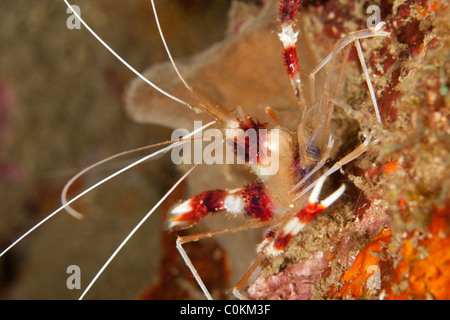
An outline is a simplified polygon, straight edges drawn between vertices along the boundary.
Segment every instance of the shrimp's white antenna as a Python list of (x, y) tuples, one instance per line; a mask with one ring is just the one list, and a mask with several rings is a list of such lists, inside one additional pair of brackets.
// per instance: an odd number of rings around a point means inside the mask
[(179, 103), (188, 106), (190, 105), (188, 103), (174, 96), (163, 90), (146, 78), (140, 73), (131, 66), (110, 47), (95, 33), (72, 7), (67, 0), (63, 0), (70, 9), (75, 16), (92, 35), (121, 62), (129, 69), (145, 82), (164, 95), (173, 100)]
[[(165, 148), (159, 150), (138, 160), (116, 172), (110, 175), (93, 185), (65, 203), (42, 220), (26, 232), (2, 252), (0, 253), (0, 257), (1, 257), (32, 232), (38, 228), (43, 224), (54, 216), (63, 209), (67, 207), (72, 203), (99, 186), (107, 181), (129, 169), (137, 165), (142, 162), (147, 160), (157, 155), (165, 152), (183, 143), (184, 142), (178, 142)], [(78, 218), (82, 217), (77, 211), (74, 217)], [(70, 210), (69, 213), (74, 214)]]
[[(136, 161), (116, 172), (108, 176), (85, 190), (70, 200), (66, 202), (61, 206), (31, 228), (21, 236), (3, 251), (0, 254), (0, 258), (21, 241), (47, 221), (49, 220), (59, 212), (86, 194), (99, 186), (109, 180), (122, 173), (143, 162), (160, 154), (162, 154), (186, 142), (184, 141), (180, 141), (181, 142), (176, 142), (168, 146), (142, 158)], [(216, 123), (216, 120), (201, 127), (182, 137), (182, 140), (187, 139), (206, 128)]]
[(171, 188), (145, 216), (135, 227), (122, 242), (117, 248), (106, 262), (91, 281), (87, 287), (79, 298), (81, 301), (102, 273), (119, 252), (125, 245), (129, 240), (142, 225), (171, 193), (172, 193), (179, 184), (200, 164), (196, 164), (191, 167)]
[(156, 22), (160, 36), (164, 46), (169, 58), (172, 65), (179, 78), (183, 83), (188, 90), (192, 89), (190, 87), (181, 75), (173, 59), (167, 44), (164, 37), (159, 21), (154, 0), (151, 0), (151, 3)]
[[(61, 195), (61, 201), (62, 205), (65, 205), (65, 210), (71, 215), (75, 218), (80, 220), (84, 218), (84, 215), (71, 207), (71, 206), (66, 203), (68, 202), (67, 197), (68, 191), (75, 181), (77, 180), (83, 175), (95, 168), (105, 163), (115, 159), (122, 156), (156, 147), (165, 145), (170, 144), (174, 145), (176, 143), (187, 141), (195, 138), (191, 138), (186, 140), (182, 139), (167, 141), (138, 148), (121, 152), (101, 160), (85, 168), (79, 172), (69, 180), (63, 188)], [(204, 134), (201, 138), (205, 137)]]

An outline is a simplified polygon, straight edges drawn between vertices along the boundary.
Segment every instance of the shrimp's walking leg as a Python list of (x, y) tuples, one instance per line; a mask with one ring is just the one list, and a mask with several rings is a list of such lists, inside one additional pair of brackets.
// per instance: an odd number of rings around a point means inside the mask
[(378, 140), (371, 141), (374, 134), (373, 132), (364, 142), (352, 151), (337, 162), (329, 169), (317, 180), (312, 183), (307, 187), (303, 189), (294, 197), (293, 202), (297, 201), (310, 190), (317, 185), (321, 177), (327, 177), (341, 168), (341, 167), (355, 159), (365, 152), (370, 144), (375, 144)]
[(246, 299), (248, 298), (241, 294), (241, 291), (247, 282), (250, 277), (254, 274), (257, 269), (264, 260), (265, 259), (265, 255), (260, 253), (257, 257), (253, 263), (244, 275), (235, 286), (232, 291), (234, 296), (239, 299), (242, 300), (248, 300)]
[(364, 57), (359, 39), (358, 38), (355, 42), (356, 47), (361, 66), (363, 70), (364, 77), (366, 81), (370, 94), (375, 113), (378, 121), (381, 125), (382, 122), (377, 102), (375, 94), (372, 83), (370, 79), (370, 76), (368, 72)]
[[(373, 105), (378, 122), (382, 123), (381, 120), (376, 99), (359, 42), (359, 39), (368, 38), (378, 36), (389, 36), (389, 33), (381, 30), (385, 23), (379, 23), (376, 27), (362, 30), (351, 33), (341, 39), (335, 44), (333, 52), (326, 57), (310, 75), (311, 86), (313, 89), (315, 76), (327, 63), (331, 63), (326, 78), (323, 92), (318, 103), (310, 107), (306, 110), (298, 127), (298, 139), (302, 166), (308, 168), (318, 161), (325, 151), (329, 135), (329, 123), (332, 111), (333, 103), (347, 57), (349, 53), (349, 44), (354, 42), (357, 48), (359, 58), (364, 74), (365, 79), (370, 92)], [(344, 58), (339, 65), (338, 61), (338, 56), (344, 50)], [(336, 83), (332, 86), (335, 77), (337, 77)], [(314, 99), (314, 92), (312, 92), (312, 99)]]
[[(384, 26), (384, 22), (380, 22), (376, 27), (353, 32), (342, 38), (335, 44), (334, 49), (309, 75), (312, 101), (315, 99), (315, 76), (325, 65), (331, 61), (331, 65), (328, 74), (325, 86), (324, 93), (329, 95), (330, 100), (334, 99), (336, 90), (332, 94), (328, 94), (328, 89), (330, 85), (331, 76), (337, 73), (335, 71), (338, 53), (347, 47), (346, 51), (344, 53), (338, 78), (339, 79), (341, 75), (343, 66), (346, 62), (348, 57), (349, 49), (348, 45), (354, 42), (357, 50), (358, 56), (363, 72), (365, 80), (369, 89), (377, 120), (381, 123), (379, 112), (372, 84), (369, 75), (359, 40), (372, 37), (381, 36), (385, 37), (391, 34), (380, 29)], [(336, 83), (336, 89), (338, 84)]]
[(252, 265), (234, 288), (233, 293), (237, 298), (246, 299), (240, 292), (249, 278), (250, 278), (257, 268), (263, 261), (266, 256), (277, 256), (283, 253), (284, 250), (292, 239), (317, 215), (321, 213), (338, 199), (339, 199), (346, 189), (344, 184), (325, 199), (319, 202), (319, 197), (321, 190), (327, 176), (323, 176), (317, 180), (314, 188), (309, 197), (306, 205), (292, 217), (288, 216), (284, 219), (281, 219), (279, 223), (267, 233), (265, 238), (261, 243), (258, 248), (260, 254)]
[[(336, 52), (332, 52), (309, 74), (310, 88), (311, 100), (313, 104), (315, 101), (315, 79), (316, 75), (321, 69), (325, 67), (325, 65), (334, 57), (333, 53), (337, 53)], [(347, 47), (343, 55), (342, 60), (341, 67), (338, 74), (337, 81), (336, 81), (334, 93), (337, 91), (337, 88), (341, 78), (343, 70), (348, 59), (349, 54), (350, 50), (351, 47)]]
[(212, 300), (212, 297), (201, 278), (182, 245), (187, 243), (209, 238), (216, 236), (259, 228), (272, 224), (273, 223), (272, 219), (267, 221), (260, 222), (258, 221), (254, 222), (243, 225), (230, 228), (226, 228), (214, 231), (190, 235), (186, 236), (178, 237), (176, 242), (176, 246), (186, 265), (190, 270), (206, 297), (207, 299)]
[(176, 230), (188, 228), (200, 221), (209, 213), (214, 213), (222, 211), (235, 215), (242, 214), (246, 217), (255, 221), (244, 225), (177, 238), (177, 247), (186, 264), (197, 281), (208, 300), (212, 298), (197, 271), (190, 260), (182, 245), (186, 243), (225, 234), (248, 230), (265, 226), (273, 223), (273, 215), (271, 202), (264, 186), (261, 182), (252, 182), (239, 189), (229, 190), (215, 190), (203, 192), (175, 206), (170, 210), (169, 227), (172, 230)]

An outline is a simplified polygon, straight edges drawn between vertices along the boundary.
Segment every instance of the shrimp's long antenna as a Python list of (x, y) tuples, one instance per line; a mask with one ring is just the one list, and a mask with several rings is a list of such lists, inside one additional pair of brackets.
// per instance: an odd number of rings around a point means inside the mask
[(184, 79), (178, 69), (174, 61), (167, 44), (164, 37), (160, 24), (154, 0), (151, 0), (151, 3), (157, 26), (160, 36), (168, 56), (171, 63), (173, 67), (179, 78), (183, 83), (188, 90), (191, 90), (191, 88)]
[[(62, 205), (66, 205), (65, 210), (71, 215), (75, 218), (80, 220), (84, 218), (83, 214), (74, 209), (68, 204), (67, 195), (69, 189), (73, 184), (77, 180), (83, 175), (95, 168), (105, 163), (115, 159), (122, 156), (127, 155), (131, 153), (142, 151), (151, 148), (158, 147), (164, 145), (196, 139), (197, 138), (192, 138), (188, 139), (181, 139), (163, 142), (155, 144), (145, 146), (121, 152), (101, 160), (87, 167), (80, 171), (69, 180), (65, 185), (61, 193), (61, 201)], [(199, 138), (206, 137), (203, 136)]]
[(200, 164), (196, 164), (189, 169), (171, 188), (145, 216), (135, 227), (122, 242), (117, 248), (106, 262), (91, 281), (87, 287), (79, 298), (81, 301), (102, 273), (119, 252), (142, 225), (153, 213), (161, 204), (176, 188), (180, 183)]
[(152, 82), (146, 78), (140, 73), (136, 70), (121, 57), (110, 47), (94, 32), (73, 8), (68, 2), (67, 0), (63, 0), (70, 9), (75, 16), (92, 35), (121, 62), (130, 70), (134, 73), (140, 78), (155, 89), (164, 95), (173, 100), (179, 103), (188, 106), (190, 105), (188, 103), (172, 95), (160, 88)]
[[(9, 246), (5, 250), (0, 253), (0, 258), (26, 237), (35, 230), (37, 229), (47, 221), (49, 220), (59, 212), (86, 194), (99, 186), (105, 182), (120, 174), (141, 163), (155, 156), (166, 152), (184, 143), (184, 141), (180, 141), (172, 144), (151, 154), (144, 157), (136, 161), (116, 172), (110, 175), (88, 188), (54, 211), (31, 228)], [(182, 140), (185, 140), (206, 128), (216, 123), (217, 122), (213, 121), (205, 125), (182, 137)]]

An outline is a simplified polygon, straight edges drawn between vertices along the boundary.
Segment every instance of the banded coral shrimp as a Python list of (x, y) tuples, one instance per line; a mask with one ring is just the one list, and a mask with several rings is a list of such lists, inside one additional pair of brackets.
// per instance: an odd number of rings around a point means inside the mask
[[(191, 205), (189, 202), (190, 200), (186, 200), (187, 202), (185, 202), (179, 207), (184, 209), (178, 212), (179, 210), (177, 209), (178, 207), (175, 208), (173, 212), (177, 211), (177, 214), (183, 215), (183, 213), (188, 215), (191, 213), (187, 212), (183, 212), (183, 210), (192, 206), (196, 206), (199, 205), (195, 202), (198, 201), (207, 201), (204, 199), (202, 200), (202, 196), (208, 196), (208, 195), (204, 193), (199, 196), (201, 197), (196, 200), (193, 200), (194, 201)], [(250, 51), (253, 49), (255, 49), (255, 48), (251, 46), (255, 44), (255, 43), (252, 38), (251, 39), (249, 35), (248, 37), (243, 37), (245, 38), (244, 43), (247, 45), (246, 49)], [(351, 154), (347, 157), (348, 160), (343, 159), (341, 163), (345, 163), (351, 159), (357, 156), (354, 154), (359, 152), (357, 151), (361, 151), (358, 153), (362, 153), (361, 149), (366, 147), (363, 145), (359, 147), (361, 148), (356, 148), (360, 150), (358, 150)], [(379, 34), (377, 29), (373, 29), (375, 30), (365, 31), (366, 32), (370, 32), (370, 35), (372, 35), (372, 31), (374, 35), (379, 35), (385, 36), (388, 35), (384, 32), (379, 32)], [(222, 49), (226, 52), (225, 55), (229, 54), (232, 55), (234, 55), (229, 53), (232, 52), (232, 51), (229, 46), (224, 45)], [(229, 62), (231, 68), (232, 65), (233, 67), (233, 62), (236, 64), (236, 59), (233, 60), (233, 57), (228, 58), (232, 63)], [(135, 100), (139, 101), (136, 103), (139, 103), (143, 101), (142, 97), (140, 97), (139, 98), (139, 94), (136, 93), (137, 96), (138, 94), (138, 98), (135, 98)], [(252, 74), (249, 75), (248, 73), (246, 74), (244, 74), (243, 77), (251, 78)], [(185, 224), (184, 223), (183, 221), (179, 221), (177, 217), (176, 220), (178, 221), (174, 224), (176, 225), (181, 222), (181, 224)], [(238, 46), (237, 50), (243, 52), (246, 50)], [(324, 149), (318, 152), (319, 153), (324, 153), (324, 155), (326, 154), (325, 149), (327, 148), (325, 147)], [(275, 12), (274, 7), (277, 4), (272, 4), (271, 10), (272, 9), (273, 11), (271, 12)], [(205, 54), (206, 57), (210, 57), (212, 56), (211, 52)], [(138, 106), (136, 109), (138, 115), (141, 110), (140, 111)], [(214, 68), (214, 62), (212, 62), (210, 66), (210, 67)], [(256, 32), (253, 35), (253, 36), (258, 35), (256, 36), (261, 36)], [(192, 78), (191, 80), (195, 81), (195, 76), (190, 77)], [(261, 55), (264, 55), (264, 50), (261, 50)], [(212, 197), (214, 197), (214, 192), (211, 193)], [(175, 86), (174, 88), (175, 92), (177, 88)], [(217, 49), (216, 53), (219, 54), (218, 50)], [(290, 64), (289, 60), (288, 62), (288, 66)], [(217, 210), (215, 209), (211, 209), (210, 207), (210, 210)], [(205, 287), (204, 289), (203, 287), (204, 291), (206, 291)], [(327, 142), (328, 141), (325, 141), (325, 145)], [(237, 62), (239, 65), (239, 61), (237, 61)], [(227, 70), (223, 70), (226, 72), (227, 72)], [(144, 103), (146, 102), (142, 103), (140, 104), (146, 104)], [(323, 141), (322, 143), (322, 148), (323, 146)], [(194, 236), (192, 239), (193, 239), (196, 237)], [(245, 48), (245, 45), (242, 46)], [(208, 79), (208, 76), (205, 78)], [(190, 223), (191, 222), (187, 223), (189, 225)], [(179, 246), (180, 250), (182, 249)], [(247, 41), (246, 43), (245, 41), (246, 39)], [(142, 91), (140, 94), (142, 95)], [(360, 34), (364, 34), (364, 31), (363, 33)], [(272, 28), (274, 27), (272, 26), (271, 26)], [(214, 71), (211, 72), (214, 73)], [(225, 94), (224, 94), (225, 96), (227, 95)], [(294, 105), (296, 105), (295, 102)], [(151, 108), (151, 107), (152, 106), (148, 107)], [(173, 120), (176, 121), (176, 119)], [(201, 57), (196, 57), (199, 58)]]
[[(445, 119), (445, 104), (441, 93), (436, 92), (436, 88), (426, 93), (413, 76), (417, 70), (424, 70), (426, 60), (442, 74), (447, 44), (445, 14), (446, 6), (442, 7), (439, 1), (408, 1), (402, 4), (379, 3), (382, 15), (392, 36), (389, 40), (380, 40), (383, 44), (374, 40), (363, 43), (367, 55), (370, 59), (371, 70), (376, 72), (379, 77), (377, 85), (383, 122), (389, 129), (378, 133), (382, 135), (381, 143), (375, 148), (381, 162), (377, 164), (372, 162), (371, 153), (367, 154), (346, 167), (351, 172), (348, 176), (360, 189), (346, 207), (339, 207), (339, 216), (318, 216), (310, 227), (311, 233), (304, 232), (282, 259), (271, 260), (271, 268), (266, 268), (265, 277), (274, 273), (281, 275), (268, 278), (260, 277), (262, 285), (254, 287), (258, 294), (252, 298), (291, 298), (296, 299), (334, 297), (326, 292), (332, 284), (338, 283), (343, 270), (351, 264), (361, 246), (386, 227), (390, 230), (392, 221), (398, 221), (394, 225), (397, 239), (410, 232), (408, 225), (420, 226), (425, 216), (433, 214), (433, 206), (445, 207), (446, 192), (445, 173), (448, 169), (445, 159), (445, 146), (446, 125), (439, 127), (439, 141), (431, 137), (438, 149), (415, 146), (415, 150), (421, 149), (420, 161), (433, 158), (434, 167), (442, 174), (433, 174), (435, 180), (427, 179), (427, 189), (436, 191), (420, 197), (427, 200), (421, 203), (414, 201), (417, 206), (405, 225), (399, 222), (406, 218), (397, 205), (406, 199), (405, 180), (413, 194), (420, 194), (420, 180), (429, 175), (426, 166), (410, 166), (417, 158), (410, 152), (411, 142), (422, 134), (415, 130), (422, 126), (415, 121), (424, 117), (409, 101), (418, 101), (415, 94), (419, 93), (424, 105), (430, 105), (422, 99), (435, 101), (433, 108), (440, 123)], [(353, 30), (364, 28), (367, 17), (362, 4), (357, 1), (346, 3), (339, 1), (304, 5), (302, 13), (303, 36), (309, 40), (298, 47), (308, 52), (308, 43), (313, 45), (315, 53), (323, 51), (323, 41), (331, 46), (341, 37), (346, 35), (345, 28), (351, 25)], [(368, 94), (359, 72), (344, 87), (344, 100), (350, 99), (352, 106), (364, 106), (340, 123), (341, 114), (334, 119), (341, 125), (333, 128), (340, 138), (341, 148), (356, 146), (357, 142), (350, 143), (356, 134), (351, 127), (374, 128), (373, 117), (364, 115)], [(231, 68), (215, 71), (222, 76), (220, 85), (212, 86), (211, 90), (221, 94), (221, 99), (231, 105), (238, 104), (251, 96), (252, 87), (238, 86), (234, 88), (224, 76)], [(251, 73), (239, 74), (250, 83), (258, 83), (262, 87), (273, 86), (272, 90), (278, 93), (282, 91), (273, 80), (280, 77), (266, 77), (275, 69), (269, 68), (260, 73), (261, 60), (255, 59)], [(232, 48), (242, 52), (256, 50), (262, 57), (270, 49), (266, 46), (257, 46), (262, 34), (257, 31), (265, 30), (261, 23), (256, 27), (250, 37), (243, 36), (238, 46)], [(153, 104), (160, 99), (147, 90), (140, 89), (134, 113), (146, 120), (146, 107), (151, 113)], [(387, 266), (397, 260), (400, 241), (390, 243), (385, 266), (373, 266), (381, 269), (387, 286), (393, 281)], [(298, 259), (299, 264), (289, 268), (291, 273), (283, 274), (280, 270)], [(423, 80), (431, 85), (436, 74), (425, 72), (428, 76)], [(235, 101), (227, 92), (246, 92)], [(357, 275), (363, 280), (370, 276), (363, 267)], [(164, 68), (153, 68), (147, 75), (159, 75)], [(193, 72), (190, 81), (202, 80), (202, 74)], [(424, 59), (431, 48), (435, 50), (433, 56), (440, 59)], [(180, 86), (166, 82), (173, 92), (179, 91)], [(235, 61), (247, 64), (246, 55), (241, 55)], [(380, 298), (384, 293), (374, 290), (372, 298)], [(220, 50), (228, 48), (225, 44), (213, 52), (220, 56)], [(208, 67), (213, 69), (218, 61), (213, 59)], [(445, 79), (441, 83), (441, 92), (445, 93)], [(273, 104), (283, 106), (285, 102), (278, 100)], [(432, 46), (441, 39), (443, 44), (437, 47)], [(328, 257), (314, 255), (321, 252), (327, 253)], [(225, 55), (219, 61), (232, 61)], [(278, 58), (275, 52), (269, 60), (273, 61)], [(222, 83), (227, 89), (224, 94), (220, 89)], [(311, 273), (311, 278), (305, 278), (304, 271)], [(387, 176), (396, 171), (394, 180)], [(295, 273), (294, 269), (301, 274), (296, 281)], [(265, 39), (259, 43), (267, 44), (271, 40)], [(325, 49), (322, 59), (331, 50)], [(356, 114), (358, 124), (352, 123)], [(360, 293), (349, 297), (360, 298)], [(211, 58), (211, 52), (206, 52), (206, 56)], [(312, 278), (319, 275), (319, 282)], [(200, 71), (204, 71), (204, 65), (200, 65)], [(439, 27), (434, 31), (434, 23)], [(350, 52), (355, 60), (355, 52)], [(363, 283), (358, 290), (365, 288)], [(391, 172), (392, 165), (397, 168)], [(433, 128), (428, 132), (433, 135)], [(416, 172), (421, 172), (419, 179)], [(302, 59), (309, 56), (301, 55)]]

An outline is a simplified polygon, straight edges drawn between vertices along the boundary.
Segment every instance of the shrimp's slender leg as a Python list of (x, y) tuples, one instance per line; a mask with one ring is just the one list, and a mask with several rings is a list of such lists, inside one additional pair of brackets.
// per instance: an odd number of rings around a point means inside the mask
[[(355, 42), (359, 53), (358, 44), (360, 39), (368, 38), (378, 36), (389, 36), (389, 33), (381, 30), (385, 23), (379, 23), (376, 27), (353, 32), (339, 40), (335, 45), (332, 53), (326, 57), (312, 73), (311, 79), (313, 88), (315, 74), (320, 70), (328, 63), (330, 64), (325, 83), (323, 92), (318, 103), (311, 106), (306, 110), (298, 127), (298, 139), (302, 166), (306, 168), (311, 168), (321, 157), (325, 150), (329, 134), (329, 126), (333, 105), (332, 101), (336, 93), (339, 82), (343, 72), (343, 67), (347, 58), (349, 51), (348, 45)], [(364, 73), (364, 77), (371, 93), (371, 97), (377, 119), (381, 124), (381, 119), (379, 113), (373, 88), (361, 50), (359, 57)], [(338, 56), (344, 48), (344, 59), (339, 65), (338, 61)], [(333, 86), (332, 84), (337, 75), (337, 80)]]
[(194, 242), (203, 239), (211, 238), (217, 236), (232, 233), (254, 229), (263, 227), (274, 223), (270, 220), (268, 221), (262, 221), (264, 222), (257, 221), (243, 225), (234, 227), (221, 229), (213, 231), (202, 233), (179, 237), (178, 237), (176, 242), (176, 246), (186, 265), (190, 270), (203, 292), (208, 300), (212, 300), (212, 297), (201, 278), (182, 245), (190, 242)]
[[(367, 150), (370, 144), (374, 144), (378, 142), (378, 140), (372, 140), (374, 133), (373, 131), (366, 139), (363, 143), (356, 148), (337, 162), (320, 177), (327, 177), (338, 170), (343, 166), (348, 163), (357, 158)], [(320, 178), (315, 181), (305, 188), (294, 197), (293, 201), (295, 202), (297, 201), (310, 190), (315, 187), (318, 182)]]
[[(323, 68), (324, 68), (327, 63), (332, 60), (334, 52), (331, 52), (309, 75), (310, 88), (311, 100), (313, 104), (315, 101), (315, 78), (317, 73)], [(341, 78), (343, 69), (348, 59), (349, 54), (350, 50), (350, 47), (347, 47), (343, 55), (341, 66), (338, 76), (338, 80), (336, 81), (335, 90), (336, 91), (340, 78)]]
[[(240, 293), (245, 285), (261, 264), (266, 259), (266, 254), (262, 252), (258, 252), (258, 255), (246, 272), (237, 283), (233, 288), (232, 292), (235, 297), (241, 300), (245, 300), (248, 298)], [(276, 220), (273, 224), (274, 225), (271, 230), (281, 229), (284, 224), (294, 215), (295, 211), (292, 211)], [(258, 247), (262, 247), (266, 240), (265, 238)], [(271, 234), (270, 230), (267, 234)]]
[(381, 125), (382, 122), (377, 102), (375, 94), (372, 83), (370, 79), (370, 76), (368, 72), (364, 57), (359, 39), (358, 38), (355, 42), (356, 47), (361, 66), (363, 70), (364, 77), (366, 81), (370, 94), (375, 113), (378, 121)]
[(169, 227), (173, 230), (184, 229), (192, 226), (202, 219), (209, 213), (214, 213), (222, 211), (235, 215), (242, 214), (246, 217), (254, 221), (244, 225), (208, 232), (186, 236), (178, 237), (177, 242), (177, 247), (186, 264), (197, 281), (208, 300), (212, 298), (197, 271), (190, 260), (182, 245), (186, 243), (215, 236), (258, 228), (274, 223), (274, 221), (271, 201), (263, 184), (259, 182), (253, 182), (240, 189), (228, 190), (219, 190), (205, 191), (173, 207), (170, 211), (170, 216)]
[(357, 114), (350, 105), (345, 102), (334, 99), (330, 99), (330, 101), (342, 109), (351, 117), (355, 118), (357, 115)]
[(260, 263), (263, 261), (265, 256), (277, 256), (284, 252), (284, 250), (290, 242), (314, 217), (322, 212), (342, 196), (345, 190), (345, 186), (344, 184), (325, 199), (319, 202), (319, 196), (326, 178), (326, 176), (323, 176), (316, 181), (316, 184), (308, 199), (307, 204), (298, 212), (294, 216), (284, 219), (268, 232), (265, 238), (261, 243), (258, 250), (260, 254), (246, 273), (234, 288), (233, 291), (234, 295), (238, 298), (245, 298), (240, 292), (247, 281), (255, 271)]
[(244, 275), (235, 286), (232, 291), (233, 295), (240, 300), (246, 300), (249, 299), (240, 293), (247, 282), (250, 277), (254, 274), (258, 267), (259, 267), (266, 257), (265, 255), (260, 253), (247, 271)]
[(291, 192), (293, 192), (303, 186), (307, 180), (311, 178), (311, 176), (319, 170), (325, 164), (329, 157), (332, 149), (334, 145), (334, 141), (331, 135), (330, 134), (328, 144), (324, 154), (322, 158), (309, 173), (302, 178), (302, 180), (297, 183), (296, 184), (291, 190)]
[[(384, 26), (384, 22), (381, 22), (373, 28), (366, 29), (353, 32), (342, 38), (335, 44), (334, 49), (309, 75), (311, 94), (312, 100), (315, 100), (315, 79), (316, 75), (325, 65), (331, 61), (331, 64), (324, 90), (327, 95), (328, 93), (329, 83), (337, 63), (337, 56), (340, 51), (347, 47), (342, 60), (340, 71), (337, 75), (341, 76), (343, 66), (347, 60), (349, 48), (347, 46), (352, 43), (356, 43), (355, 44), (362, 69), (363, 69), (364, 77), (370, 92), (372, 101), (377, 118), (377, 119), (381, 124), (381, 121), (372, 85), (359, 41), (361, 39), (369, 38), (379, 36), (383, 36), (385, 37), (391, 34), (380, 29)], [(329, 96), (330, 100), (334, 99), (336, 90)], [(335, 87), (337, 89), (338, 82)]]

